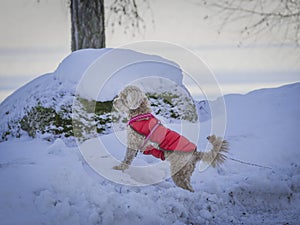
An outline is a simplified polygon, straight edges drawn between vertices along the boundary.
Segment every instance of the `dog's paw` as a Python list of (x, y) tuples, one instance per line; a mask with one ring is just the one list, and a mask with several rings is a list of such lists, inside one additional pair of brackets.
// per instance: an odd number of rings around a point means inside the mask
[(128, 169), (129, 167), (129, 165), (124, 163), (119, 164), (121, 165), (115, 166), (112, 168), (115, 170), (120, 170), (124, 172), (124, 170)]

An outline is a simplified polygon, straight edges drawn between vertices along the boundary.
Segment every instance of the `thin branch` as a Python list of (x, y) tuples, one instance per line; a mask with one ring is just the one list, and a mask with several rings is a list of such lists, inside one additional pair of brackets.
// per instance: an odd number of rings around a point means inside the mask
[[(144, 4), (147, 4), (147, 9), (150, 9), (150, 6), (148, 0), (144, 0), (138, 4), (136, 0), (115, 0), (110, 6), (108, 9), (109, 21), (114, 21), (109, 24), (113, 27), (113, 32), (116, 25), (123, 28), (124, 29), (124, 33), (128, 33), (126, 32), (131, 29), (136, 30), (141, 33), (141, 29), (145, 30), (145, 22), (142, 16), (141, 15), (141, 8), (143, 8)], [(132, 33), (133, 37), (134, 35), (134, 30)]]
[(211, 4), (216, 7), (221, 8), (224, 10), (228, 10), (234, 12), (240, 12), (249, 14), (253, 15), (266, 16), (271, 16), (283, 18), (286, 18), (298, 16), (300, 15), (300, 11), (294, 12), (296, 13), (286, 14), (284, 12), (284, 14), (280, 12), (276, 13), (272, 12), (264, 12), (255, 10), (245, 9), (247, 8), (232, 7), (226, 6), (219, 4)]
[[(283, 34), (283, 40), (287, 40), (290, 38), (294, 38), (297, 45), (300, 41), (300, 0), (254, 0), (242, 1), (232, 0), (230, 1), (226, 0), (211, 0), (210, 2), (206, 1), (203, 1), (204, 7), (216, 9), (219, 11), (218, 16), (223, 16), (221, 26), (220, 24), (219, 33), (223, 30), (225, 26), (238, 20), (240, 21), (240, 25), (244, 23), (241, 33), (244, 34), (249, 34), (256, 35), (277, 29), (279, 34)], [(246, 23), (246, 18), (250, 19)]]

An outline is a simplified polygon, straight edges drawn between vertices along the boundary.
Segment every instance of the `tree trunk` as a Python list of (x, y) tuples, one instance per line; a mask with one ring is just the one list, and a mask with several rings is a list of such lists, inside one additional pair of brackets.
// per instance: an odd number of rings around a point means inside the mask
[(73, 51), (80, 49), (89, 48), (101, 48), (105, 47), (105, 41), (104, 8), (104, 0), (89, 0), (91, 1), (83, 0), (71, 0), (70, 10), (71, 10), (72, 35), (72, 42), (71, 47)]

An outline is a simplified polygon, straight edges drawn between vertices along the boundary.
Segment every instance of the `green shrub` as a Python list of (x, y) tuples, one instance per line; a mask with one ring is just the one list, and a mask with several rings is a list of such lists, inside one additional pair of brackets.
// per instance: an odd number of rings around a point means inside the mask
[[(114, 123), (126, 124), (127, 120), (126, 116), (122, 113), (115, 112), (113, 108), (113, 101), (107, 101), (103, 102), (97, 101), (93, 101), (77, 97), (73, 105), (63, 105), (58, 109), (54, 109), (54, 107), (47, 107), (38, 102), (36, 106), (28, 109), (24, 109), (25, 115), (18, 121), (10, 121), (7, 125), (7, 130), (2, 131), (1, 138), (6, 141), (8, 136), (16, 137), (20, 137), (24, 131), (31, 137), (36, 137), (37, 135), (50, 134), (49, 140), (56, 138), (67, 137), (75, 137), (82, 141), (98, 135), (99, 134), (107, 134), (111, 132)], [(147, 93), (151, 106), (155, 114), (168, 118), (188, 120), (194, 122), (197, 120), (197, 116), (196, 109), (191, 99), (170, 93), (165, 92), (160, 94), (152, 93)]]

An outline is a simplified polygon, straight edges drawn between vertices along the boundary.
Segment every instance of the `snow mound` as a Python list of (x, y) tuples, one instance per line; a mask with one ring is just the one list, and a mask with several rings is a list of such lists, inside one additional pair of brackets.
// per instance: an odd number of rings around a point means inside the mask
[[(65, 58), (54, 72), (40, 76), (22, 87), (1, 103), (0, 108), (0, 141), (6, 140), (10, 137), (19, 137), (28, 133), (31, 137), (41, 136), (46, 139), (51, 140), (73, 135), (70, 129), (72, 122), (72, 109), (74, 101), (79, 98), (91, 101), (111, 101), (126, 84), (133, 83), (139, 85), (146, 91), (157, 94), (161, 94), (182, 95), (181, 102), (193, 105), (193, 101), (188, 91), (182, 83), (183, 77), (182, 71), (177, 64), (159, 56), (145, 54), (125, 49), (87, 49), (74, 52)], [(81, 104), (78, 111), (83, 112), (81, 108), (86, 106)], [(181, 105), (181, 109), (190, 107)], [(101, 126), (100, 130), (105, 130), (105, 133), (109, 133)], [(45, 124), (38, 124), (40, 120)], [(82, 121), (87, 127), (90, 125)], [(45, 111), (48, 115), (44, 115)]]
[[(30, 82), (19, 89), (1, 103), (1, 118), (9, 111), (17, 112), (9, 116), (13, 118), (24, 113), (24, 108), (30, 107), (39, 102), (48, 106), (59, 103), (62, 101), (72, 102), (75, 94), (77, 86), (80, 82), (88, 69), (103, 58), (112, 60), (111, 64), (114, 65), (114, 61), (129, 59), (129, 68), (116, 68), (121, 70), (117, 71), (117, 75), (113, 75), (110, 85), (106, 85), (105, 93), (101, 97), (103, 101), (108, 100), (112, 100), (117, 94), (128, 82), (132, 82), (136, 79), (140, 79), (146, 76), (146, 74), (167, 79), (174, 82), (179, 86), (183, 87), (182, 81), (183, 77), (182, 72), (177, 64), (161, 57), (153, 55), (148, 55), (130, 50), (120, 49), (84, 49), (72, 53), (62, 61), (55, 72), (43, 75)], [(101, 68), (97, 73), (93, 78), (96, 80), (97, 76), (101, 76)], [(148, 68), (146, 72), (141, 70)], [(143, 65), (143, 60), (145, 63), (145, 68)], [(136, 61), (138, 65), (133, 65)], [(84, 98), (89, 96), (80, 96)], [(61, 106), (58, 104), (57, 107)]]
[[(186, 90), (182, 83), (183, 75), (179, 65), (171, 61), (155, 55), (149, 55), (126, 49), (84, 49), (73, 53), (64, 59), (55, 72), (54, 77), (67, 87), (72, 88), (77, 87), (77, 94), (84, 98), (102, 101), (112, 100), (123, 87), (134, 81), (149, 77), (153, 77), (154, 79), (164, 78), (174, 82)], [(147, 89), (153, 88), (153, 85)]]
[(73, 85), (77, 85), (80, 81), (84, 73), (92, 63), (96, 60), (102, 55), (109, 51), (111, 49), (82, 49), (84, 50), (80, 50), (73, 52), (62, 61), (54, 73), (54, 77), (61, 82), (66, 86), (68, 85), (72, 86)]

